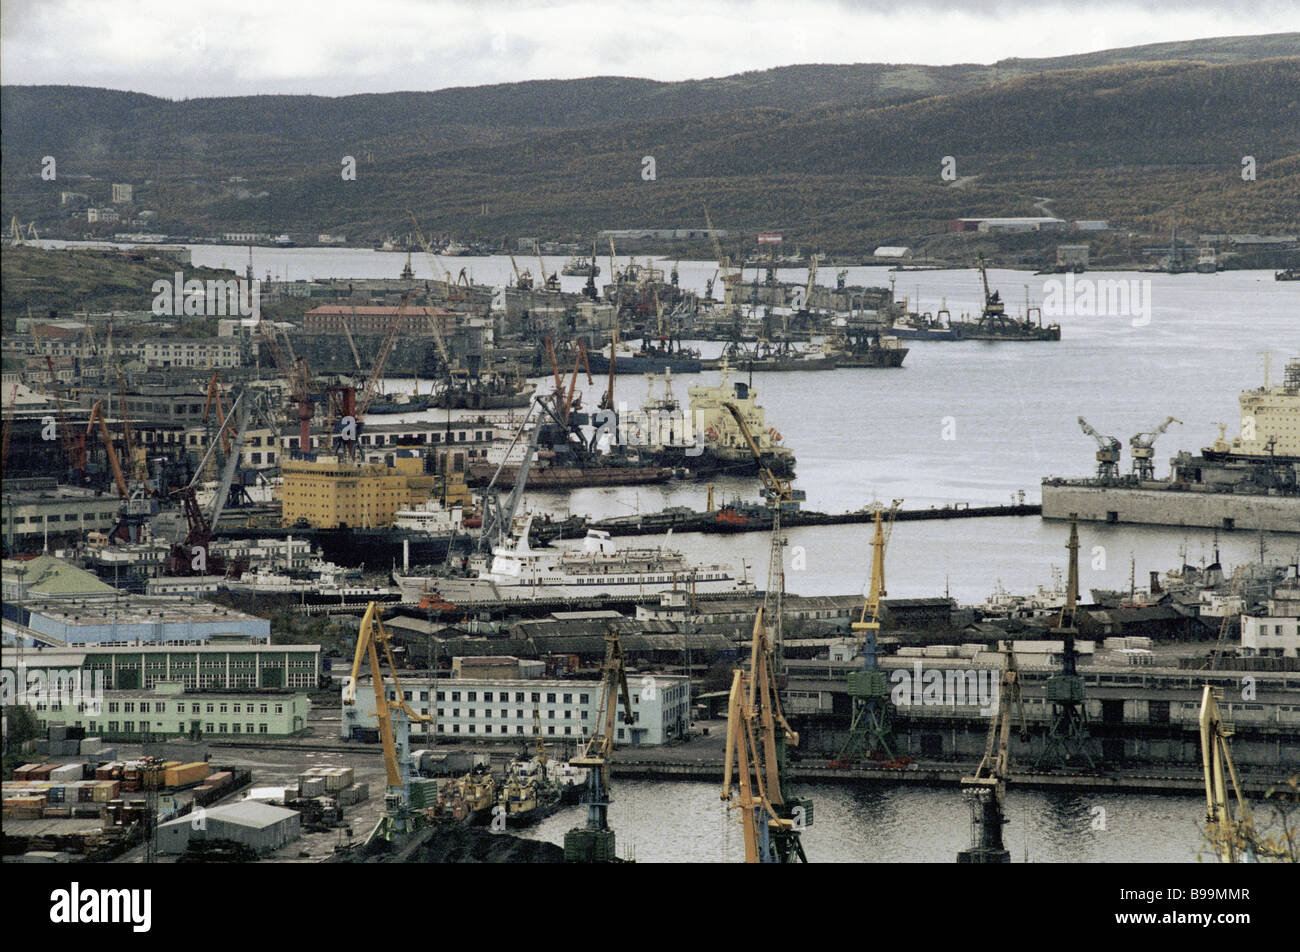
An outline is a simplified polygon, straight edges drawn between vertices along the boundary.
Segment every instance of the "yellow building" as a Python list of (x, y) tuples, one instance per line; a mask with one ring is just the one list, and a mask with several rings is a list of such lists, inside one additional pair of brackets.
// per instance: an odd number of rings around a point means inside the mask
[[(336, 528), (342, 526), (361, 528), (391, 527), (397, 510), (420, 505), (432, 498), (442, 496), (442, 477), (424, 473), (424, 458), (418, 455), (399, 455), (393, 459), (393, 465), (358, 464), (323, 455), (314, 460), (288, 459), (283, 460), (282, 522), (289, 527), (303, 520), (314, 528)], [(468, 493), (461, 478), (453, 476), (447, 491), (447, 503), (468, 503)]]

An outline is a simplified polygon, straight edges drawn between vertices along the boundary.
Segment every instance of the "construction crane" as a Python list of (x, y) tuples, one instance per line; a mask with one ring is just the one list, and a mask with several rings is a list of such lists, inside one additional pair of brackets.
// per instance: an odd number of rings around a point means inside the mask
[(745, 846), (745, 861), (775, 863), (808, 862), (801, 841), (801, 831), (812, 825), (813, 811), (811, 800), (793, 797), (785, 787), (784, 769), (787, 746), (798, 746), (799, 738), (783, 716), (773, 663), (773, 649), (767, 638), (763, 607), (754, 614), (749, 671), (735, 669), (729, 699), (722, 800), (739, 811)]
[[(218, 370), (214, 370), (208, 384), (202, 421), (206, 427), (209, 421), (211, 412), (215, 408), (219, 422), (225, 419), (227, 415), (224, 407), (220, 382), (220, 374)], [(223, 425), (219, 431), (224, 455), (228, 457), (231, 451), (231, 437), (233, 432), (228, 425)]]
[(1154, 441), (1166, 431), (1170, 424), (1177, 423), (1181, 425), (1181, 421), (1169, 415), (1161, 424), (1151, 430), (1139, 433), (1131, 437), (1129, 441), (1132, 459), (1132, 473), (1140, 480), (1149, 480), (1154, 478)]
[(130, 495), (130, 490), (125, 476), (121, 467), (103, 411), (103, 400), (99, 400), (93, 406), (90, 414), (86, 431), (88, 437), (93, 431), (97, 422), (113, 478), (120, 497), (126, 500)]
[(859, 643), (858, 652), (862, 659), (862, 670), (848, 673), (847, 692), (851, 698), (852, 712), (849, 734), (836, 762), (840, 765), (846, 765), (861, 756), (879, 752), (889, 760), (893, 760), (892, 706), (889, 700), (888, 677), (876, 665), (876, 654), (883, 597), (886, 593), (884, 555), (901, 500), (892, 501), (885, 520), (883, 506), (875, 505), (872, 571), (870, 585), (859, 620), (852, 623), (852, 630), (858, 633)]
[(538, 398), (526, 415), (490, 481), (479, 494), (483, 512), (481, 529), (476, 543), (478, 551), (491, 553), (495, 548), (504, 544), (522, 500), (529, 470), (537, 449), (542, 427), (540, 418), (535, 422), (525, 446), (522, 460), (519, 465), (512, 489), (504, 504), (494, 487), (515, 445), (519, 441), (543, 398)]
[(519, 290), (532, 290), (533, 286), (533, 278), (529, 271), (521, 271), (514, 257), (513, 253), (508, 253), (516, 279), (516, 288)]
[(126, 382), (120, 364), (117, 371), (119, 406), (119, 415), (123, 426), (124, 448), (127, 460), (127, 465), (133, 479), (142, 484), (147, 483), (148, 477), (147, 463), (142, 452), (137, 453), (132, 425), (127, 404)]
[(606, 650), (602, 673), (601, 697), (594, 731), (580, 755), (570, 760), (570, 766), (587, 770), (586, 783), (581, 799), (586, 807), (586, 825), (567, 832), (564, 839), (565, 860), (572, 862), (612, 862), (615, 858), (615, 833), (608, 825), (608, 809), (610, 801), (609, 762), (614, 749), (615, 722), (618, 704), (622, 700), (624, 724), (635, 723), (619, 634), (611, 626), (605, 637)]
[(398, 309), (380, 346), (370, 372), (356, 396), (355, 416), (358, 421), (362, 419), (369, 405), (378, 393), (392, 348), (406, 315), (407, 306), (413, 292), (408, 290), (399, 302)]
[(268, 320), (259, 324), (259, 334), (271, 355), (273, 363), (289, 385), (290, 390), (289, 401), (296, 405), (299, 428), (299, 454), (310, 453), (312, 448), (310, 429), (315, 412), (315, 397), (310, 391), (310, 371), (304, 358), (300, 359), (294, 356), (287, 334), (285, 340), (290, 352), (287, 360), (275, 336), (275, 328)]
[(1079, 583), (1077, 513), (1070, 513), (1070, 537), (1067, 546), (1069, 558), (1065, 601), (1051, 635), (1063, 641), (1062, 666), (1060, 673), (1048, 677), (1046, 685), (1046, 701), (1053, 709), (1044, 749), (1037, 762), (1036, 767), (1063, 765), (1080, 760), (1095, 769), (1096, 764), (1089, 750), (1090, 739), (1086, 723), (1083, 678), (1078, 674), (1075, 645)]
[(45, 355), (52, 382), (51, 387), (56, 403), (57, 422), (60, 436), (70, 473), (75, 484), (80, 485), (86, 464), (86, 433), (74, 433), (67, 417), (51, 355)]
[(1097, 478), (1102, 481), (1111, 481), (1119, 478), (1119, 465), (1121, 449), (1121, 443), (1117, 438), (1101, 434), (1092, 427), (1081, 415), (1077, 420), (1085, 434), (1093, 438), (1099, 446), (1095, 457), (1098, 463)]
[(1013, 705), (1020, 724), (1021, 741), (1028, 742), (1028, 730), (1024, 712), (1019, 673), (1010, 642), (1000, 642), (999, 649), (1005, 659), (999, 689), (998, 712), (990, 723), (984, 755), (973, 776), (962, 778), (961, 785), (972, 811), (972, 842), (970, 847), (958, 853), (958, 863), (1010, 863), (1010, 853), (1005, 846), (1002, 833), (1007, 820), (1005, 810), (1006, 781), (1010, 771), (1010, 738)]
[[(431, 717), (416, 712), (406, 703), (390, 647), (390, 638), (382, 623), (379, 603), (371, 601), (368, 605), (359, 629), (352, 667), (343, 688), (342, 699), (345, 708), (355, 708), (358, 679), (363, 660), (368, 664), (375, 696), (376, 712), (386, 774), (385, 811), (366, 842), (382, 839), (386, 841), (415, 832), (421, 824), (420, 816), (412, 811), (410, 794), (411, 764), (409, 746), (409, 722), (430, 722)], [(393, 703), (389, 702), (378, 653), (382, 649), (394, 684)]]
[(544, 262), (541, 255), (539, 243), (535, 239), (534, 244), (534, 249), (537, 255), (539, 264), (539, 276), (546, 291), (559, 291), (560, 287), (560, 282), (558, 273), (552, 273), (549, 277), (546, 273)]

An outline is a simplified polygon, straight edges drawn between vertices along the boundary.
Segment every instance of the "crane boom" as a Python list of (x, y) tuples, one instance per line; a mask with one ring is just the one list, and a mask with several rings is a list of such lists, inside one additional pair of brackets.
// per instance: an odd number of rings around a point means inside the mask
[(120, 496), (124, 499), (128, 498), (130, 494), (129, 488), (118, 458), (106, 420), (103, 414), (103, 401), (99, 400), (93, 405), (86, 430), (87, 436), (92, 432), (97, 421), (115, 484)]

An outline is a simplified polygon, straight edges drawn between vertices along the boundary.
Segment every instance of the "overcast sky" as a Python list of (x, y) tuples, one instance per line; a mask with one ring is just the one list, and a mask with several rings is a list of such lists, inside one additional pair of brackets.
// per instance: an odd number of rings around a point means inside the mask
[(987, 63), (1009, 57), (1053, 56), (1164, 41), (1300, 30), (1300, 0), (1130, 0), (1110, 3), (971, 0), (585, 0), (65, 0), (5, 0), (0, 6), (0, 79), (6, 84), (73, 84), (133, 90), (171, 98), (266, 93), (339, 94), (433, 89), (526, 80), (615, 75), (670, 80), (716, 76), (797, 63), (909, 62), (926, 64)]

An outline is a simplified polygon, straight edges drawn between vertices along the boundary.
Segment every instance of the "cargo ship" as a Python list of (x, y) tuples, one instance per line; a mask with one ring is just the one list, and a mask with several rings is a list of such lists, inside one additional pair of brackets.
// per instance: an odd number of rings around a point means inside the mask
[(1240, 394), (1241, 433), (1231, 441), (1226, 440), (1221, 425), (1219, 439), (1198, 454), (1181, 452), (1171, 459), (1171, 471), (1166, 479), (1142, 478), (1136, 475), (1075, 479), (1045, 478), (1042, 483), (1043, 518), (1066, 519), (1072, 512), (1087, 521), (1300, 533), (1300, 357), (1288, 362), (1281, 386), (1270, 387), (1266, 378), (1263, 386)]
[(725, 404), (732, 403), (741, 413), (760, 452), (762, 464), (779, 476), (792, 477), (795, 469), (795, 453), (783, 444), (781, 433), (767, 423), (765, 409), (756, 401), (758, 391), (744, 382), (728, 380), (732, 368), (724, 358), (720, 383), (712, 386), (693, 386), (688, 389), (689, 409), (683, 408), (672, 392), (672, 374), (665, 374), (663, 396), (655, 395), (655, 378), (651, 378), (647, 399), (638, 411), (620, 414), (617, 424), (617, 445), (632, 448), (641, 456), (659, 465), (687, 472), (689, 478), (698, 479), (722, 475), (759, 475), (759, 465)]
[(933, 314), (926, 312), (922, 314), (909, 313), (895, 319), (888, 329), (889, 335), (896, 338), (907, 340), (953, 341), (966, 339), (964, 325), (953, 325), (950, 313), (945, 305)]
[(884, 335), (871, 328), (855, 327), (850, 325), (844, 329), (842, 334), (827, 342), (826, 350), (840, 368), (900, 368), (909, 350), (895, 337)]

